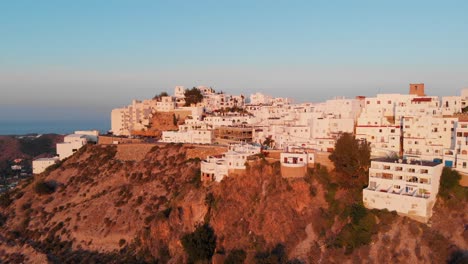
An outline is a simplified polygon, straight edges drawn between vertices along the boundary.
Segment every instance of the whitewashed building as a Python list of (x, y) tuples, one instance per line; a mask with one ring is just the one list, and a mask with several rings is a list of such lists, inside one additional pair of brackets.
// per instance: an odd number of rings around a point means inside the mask
[(72, 155), (81, 148), (85, 145), (87, 144), (87, 139), (85, 135), (76, 134), (72, 134), (64, 137), (64, 141), (65, 142), (56, 144), (57, 154), (58, 155), (60, 160), (62, 160)]
[(33, 174), (39, 174), (43, 172), (49, 167), (59, 162), (59, 158), (58, 157), (54, 157), (52, 158), (41, 158), (34, 160), (33, 160), (32, 164), (33, 170)]
[(245, 170), (247, 166), (245, 166), (248, 157), (257, 154), (261, 152), (260, 146), (258, 146), (247, 144), (230, 144), (228, 150), (228, 151), (218, 156), (210, 156), (206, 159), (201, 162), (201, 173), (202, 181), (213, 181), (220, 182), (224, 177), (228, 176), (230, 172), (237, 170)]
[(170, 143), (180, 143), (201, 144), (212, 144), (214, 139), (214, 130), (199, 130), (176, 131), (163, 131), (162, 133), (161, 142)]
[(369, 186), (363, 190), (363, 201), (365, 206), (370, 209), (385, 209), (403, 214), (421, 221), (427, 222), (432, 215), (432, 209), (436, 200), (443, 168), (443, 164), (428, 161), (414, 160), (403, 160), (382, 158), (371, 161), (371, 166), (369, 170)]

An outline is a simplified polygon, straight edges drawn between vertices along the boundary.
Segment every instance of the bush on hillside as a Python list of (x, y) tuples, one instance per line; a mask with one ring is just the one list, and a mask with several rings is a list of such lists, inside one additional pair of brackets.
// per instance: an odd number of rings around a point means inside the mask
[(46, 195), (54, 193), (56, 189), (57, 185), (55, 182), (51, 181), (38, 180), (34, 186), (34, 190), (37, 194), (42, 195)]
[(196, 230), (192, 233), (187, 234), (182, 237), (181, 241), (185, 251), (188, 256), (188, 262), (193, 263), (201, 261), (211, 260), (215, 250), (216, 246), (216, 236), (212, 227), (205, 223), (206, 224), (196, 226)]
[(468, 188), (462, 187), (459, 183), (461, 176), (458, 172), (450, 168), (444, 167), (441, 177), (440, 182), (439, 193), (438, 193), (441, 198), (447, 201), (459, 200), (464, 201), (468, 201)]
[(245, 251), (243, 250), (239, 250), (235, 249), (237, 250), (233, 250), (229, 253), (224, 262), (224, 264), (243, 264), (247, 256)]

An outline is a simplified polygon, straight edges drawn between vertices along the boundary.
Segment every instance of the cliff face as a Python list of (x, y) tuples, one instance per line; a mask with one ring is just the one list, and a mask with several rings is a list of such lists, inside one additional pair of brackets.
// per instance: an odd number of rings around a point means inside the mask
[[(158, 260), (163, 263), (183, 263), (188, 259), (180, 240), (183, 235), (194, 231), (197, 223), (208, 222), (217, 236), (215, 259), (221, 260), (233, 250), (240, 249), (247, 253), (246, 263), (273, 263), (294, 259), (309, 263), (365, 262), (369, 263), (406, 262), (429, 262), (440, 263), (446, 261), (455, 250), (467, 248), (467, 233), (461, 223), (466, 223), (467, 202), (450, 209), (441, 202), (437, 205), (431, 227), (385, 212), (366, 211), (355, 206), (359, 192), (340, 187), (333, 180), (336, 175), (318, 167), (304, 179), (286, 180), (280, 177), (278, 164), (253, 163), (244, 174), (228, 177), (222, 183), (203, 186), (200, 181), (198, 152), (202, 158), (207, 150), (174, 144), (154, 146), (139, 146), (134, 156), (130, 146), (87, 146), (55, 169), (38, 176), (31, 183), (25, 183), (9, 195), (8, 200), (2, 197), (0, 205), (0, 254), (5, 262), (31, 262), (48, 259), (54, 262), (147, 262)], [(264, 262), (270, 255), (282, 255)], [(273, 251), (279, 244), (284, 251)]]
[(174, 130), (178, 130), (178, 125), (184, 124), (185, 118), (176, 115), (172, 112), (155, 112), (151, 118), (149, 127), (144, 130), (132, 131), (132, 135), (150, 136), (160, 138), (162, 134), (162, 131)]

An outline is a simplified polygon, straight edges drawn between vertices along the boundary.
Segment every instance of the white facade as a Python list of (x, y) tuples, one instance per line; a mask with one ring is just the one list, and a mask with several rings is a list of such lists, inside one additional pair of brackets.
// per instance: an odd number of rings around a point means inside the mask
[(176, 108), (176, 104), (174, 98), (171, 96), (164, 96), (160, 98), (159, 97), (156, 101), (156, 108), (155, 106), (156, 111), (161, 112), (168, 112), (172, 111)]
[(202, 181), (213, 181), (220, 182), (224, 177), (228, 176), (230, 170), (245, 170), (246, 168), (245, 164), (249, 156), (257, 154), (261, 152), (260, 146), (256, 146), (248, 144), (231, 144), (228, 151), (219, 156), (210, 156), (205, 160), (201, 161), (201, 173)]
[(282, 152), (280, 155), (280, 159), (281, 165), (288, 167), (301, 167), (306, 166), (309, 164), (314, 164), (314, 154), (312, 153), (300, 152)]
[(82, 147), (87, 144), (87, 140), (85, 135), (72, 134), (64, 137), (64, 142), (62, 143), (58, 143), (56, 146), (58, 155), (60, 160), (62, 160), (72, 155)]
[(142, 130), (148, 126), (153, 113), (157, 110), (157, 101), (151, 99), (142, 101), (133, 100), (131, 105), (126, 107), (122, 108), (113, 109), (111, 113), (111, 130), (114, 135), (122, 135), (127, 136), (131, 135), (132, 131), (138, 130)]
[(52, 158), (41, 158), (34, 160), (33, 160), (32, 164), (33, 170), (33, 174), (39, 174), (43, 172), (50, 166), (55, 164), (60, 160), (56, 157)]
[(174, 96), (177, 98), (185, 98), (185, 87), (183, 86), (176, 86), (174, 90)]
[(385, 159), (384, 158), (371, 161), (371, 166), (369, 170), (369, 186), (363, 190), (363, 201), (365, 206), (370, 209), (386, 209), (390, 211), (396, 211), (403, 214), (420, 219), (426, 222), (432, 215), (432, 208), (435, 202), (439, 187), (443, 164), (418, 160), (407, 160)]
[(407, 117), (403, 118), (403, 136), (404, 156), (412, 156), (419, 157), (425, 160), (443, 159), (443, 149), (453, 149), (455, 142), (454, 138), (455, 136), (455, 129), (458, 118), (431, 117), (423, 116), (421, 117)]
[(360, 139), (370, 143), (371, 151), (371, 155), (374, 157), (382, 157), (398, 155), (400, 153), (401, 141), (400, 143), (401, 133), (401, 127), (392, 125), (388, 126), (368, 125), (357, 125), (356, 128), (356, 139)]
[(161, 142), (170, 143), (181, 143), (202, 144), (212, 144), (214, 139), (214, 132), (211, 130), (189, 130), (187, 131), (163, 131), (162, 134)]
[(468, 121), (458, 121), (456, 129), (455, 147), (452, 149), (446, 149), (444, 153), (444, 162), (445, 166), (453, 168), (458, 171), (464, 174), (468, 174)]
[(255, 105), (265, 105), (272, 104), (273, 100), (274, 99), (270, 96), (262, 94), (257, 92), (258, 93), (252, 94), (250, 96), (250, 104)]

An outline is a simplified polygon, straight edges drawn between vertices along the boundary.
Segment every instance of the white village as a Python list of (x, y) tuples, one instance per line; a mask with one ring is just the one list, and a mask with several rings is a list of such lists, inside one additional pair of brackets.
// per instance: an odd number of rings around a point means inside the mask
[[(369, 170), (369, 184), (363, 191), (363, 203), (369, 209), (388, 209), (427, 223), (431, 215), (438, 191), (443, 167), (449, 167), (461, 173), (464, 183), (468, 174), (468, 113), (468, 89), (462, 90), (459, 96), (436, 97), (426, 95), (424, 83), (410, 84), (408, 94), (378, 94), (374, 97), (357, 96), (353, 98), (339, 97), (318, 103), (294, 103), (290, 98), (277, 98), (260, 93), (253, 94), (248, 98), (243, 95), (229, 95), (206, 86), (200, 86), (189, 89), (176, 85), (173, 96), (163, 93), (147, 100), (133, 100), (130, 105), (112, 110), (110, 135), (99, 135), (99, 131), (78, 131), (65, 137), (64, 142), (57, 144), (57, 157), (37, 159), (33, 163), (34, 174), (41, 173), (49, 166), (70, 156), (89, 142), (113, 144), (129, 144), (134, 140), (154, 137), (160, 143), (198, 144), (208, 146), (226, 146), (228, 151), (220, 155), (207, 156), (201, 163), (201, 181), (219, 183), (225, 178), (245, 169), (250, 158), (268, 153), (280, 160), (282, 176), (288, 178), (304, 177), (308, 167), (313, 167), (318, 159), (328, 158), (340, 136), (345, 133), (352, 134), (356, 139), (369, 145), (371, 149), (371, 164)], [(154, 131), (155, 123), (165, 117), (170, 129), (159, 131)]]

